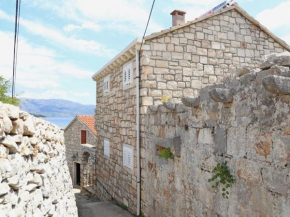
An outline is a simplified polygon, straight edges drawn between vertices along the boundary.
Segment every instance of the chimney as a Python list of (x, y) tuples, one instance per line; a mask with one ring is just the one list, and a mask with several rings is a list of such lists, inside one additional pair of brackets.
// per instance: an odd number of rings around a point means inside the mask
[(186, 12), (178, 10), (174, 10), (170, 15), (172, 15), (172, 26), (176, 26), (181, 25), (185, 23), (185, 16)]

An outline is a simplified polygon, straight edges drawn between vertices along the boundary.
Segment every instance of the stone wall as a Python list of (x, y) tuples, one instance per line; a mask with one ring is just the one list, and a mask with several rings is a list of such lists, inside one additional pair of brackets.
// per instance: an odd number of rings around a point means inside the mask
[[(76, 118), (66, 129), (64, 133), (66, 150), (66, 159), (69, 169), (70, 174), (74, 182), (74, 175), (75, 175), (73, 171), (74, 167), (73, 163), (77, 163), (81, 164), (81, 180), (83, 181), (82, 186), (91, 185), (93, 184), (93, 180), (95, 176), (95, 163), (91, 163), (92, 165), (87, 167), (91, 167), (86, 169), (87, 162), (95, 162), (96, 160), (95, 156), (96, 142), (96, 135), (94, 135), (86, 125)], [(87, 145), (81, 145), (81, 130), (87, 130)], [(89, 159), (87, 159), (87, 153)], [(87, 179), (89, 180), (84, 180), (83, 178)]]
[[(97, 103), (95, 119), (96, 125), (95, 129), (98, 133), (97, 140), (97, 152), (96, 156), (97, 160), (96, 171), (97, 180), (96, 185), (97, 195), (102, 198), (113, 198), (129, 207), (129, 211), (136, 213), (136, 195), (137, 189), (136, 140), (136, 96), (135, 79), (133, 79), (132, 84), (124, 88), (123, 83), (122, 67), (118, 67), (110, 73), (110, 90), (108, 93), (104, 93), (103, 88), (103, 77), (97, 81)], [(132, 146), (134, 149), (134, 170), (132, 170), (123, 166), (123, 146), (124, 144)], [(105, 138), (110, 140), (110, 157), (104, 155), (104, 140)], [(133, 77), (135, 78), (135, 58), (133, 58)]]
[(19, 110), (19, 108), (11, 105), (4, 104), (0, 102), (0, 216), (6, 217), (19, 216), (77, 216), (77, 210), (75, 202), (75, 198), (72, 189), (72, 184), (69, 172), (65, 158), (65, 148), (64, 144), (63, 133), (57, 126)]
[[(263, 216), (275, 216), (284, 217), (289, 216), (290, 210), (290, 168), (289, 164), (290, 148), (290, 113), (290, 55), (286, 56), (271, 56), (260, 66), (265, 70), (258, 72), (243, 70), (236, 73), (242, 76), (222, 84), (203, 88), (197, 98), (185, 98), (182, 105), (169, 102), (162, 105), (149, 107), (145, 120), (146, 135), (144, 143), (146, 151), (145, 156), (145, 179), (144, 186), (146, 201), (146, 216), (172, 217), (195, 216), (250, 216), (254, 217)], [(208, 180), (213, 176), (212, 171), (217, 163), (226, 162), (231, 173), (235, 178), (237, 182), (230, 187), (229, 199), (222, 198), (222, 188), (214, 190)], [(156, 146), (170, 147), (175, 159), (159, 159)]]
[[(198, 95), (200, 89), (212, 84), (219, 83), (232, 77), (237, 68), (245, 67), (256, 68), (261, 56), (275, 52), (282, 52), (286, 50), (257, 26), (248, 20), (234, 8), (204, 20), (159, 36), (153, 35), (146, 37), (141, 53), (140, 86), (140, 93), (141, 157), (141, 184), (142, 210), (146, 210), (146, 193), (144, 187), (146, 180), (144, 171), (145, 167), (145, 152), (144, 139), (149, 128), (145, 124), (145, 116), (149, 105), (158, 105), (162, 96), (169, 96), (173, 102), (180, 102), (182, 97), (194, 97)], [(124, 203), (132, 212), (136, 214), (136, 197), (137, 187), (136, 178), (137, 172), (136, 165), (137, 161), (136, 140), (136, 98), (135, 81), (128, 87), (124, 88), (123, 84), (122, 65), (126, 58), (108, 67), (106, 72), (110, 77), (110, 92), (104, 94), (103, 87), (104, 77), (97, 78), (97, 85), (96, 129), (98, 133), (96, 159), (97, 157), (96, 174), (97, 178), (96, 187), (99, 195), (105, 195), (104, 198), (114, 198), (120, 203)], [(124, 167), (122, 153), (123, 145), (129, 145), (135, 148), (134, 153), (134, 171)], [(110, 158), (104, 155), (104, 138), (110, 139)], [(134, 51), (129, 51), (133, 62), (135, 79), (135, 62)]]

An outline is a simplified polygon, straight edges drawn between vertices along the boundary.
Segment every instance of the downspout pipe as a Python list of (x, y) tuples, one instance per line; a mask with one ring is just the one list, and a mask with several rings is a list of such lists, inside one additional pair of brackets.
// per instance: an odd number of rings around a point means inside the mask
[(137, 140), (136, 138), (137, 145), (136, 143), (137, 149), (137, 216), (141, 215), (140, 214), (141, 206), (141, 177), (140, 158), (140, 70), (139, 72), (140, 67), (139, 56), (139, 52), (140, 46), (138, 45), (136, 45), (135, 53), (136, 73), (135, 84), (136, 82), (136, 132)]

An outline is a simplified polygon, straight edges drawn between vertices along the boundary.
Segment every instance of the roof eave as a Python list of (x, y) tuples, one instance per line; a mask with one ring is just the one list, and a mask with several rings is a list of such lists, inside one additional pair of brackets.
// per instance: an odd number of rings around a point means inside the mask
[(134, 56), (135, 56), (135, 49), (139, 49), (142, 42), (142, 40), (141, 38), (137, 38), (132, 42), (123, 50), (117, 55), (109, 62), (92, 76), (92, 79), (96, 81), (96, 79), (102, 77), (106, 75), (112, 70), (120, 66), (129, 60)]

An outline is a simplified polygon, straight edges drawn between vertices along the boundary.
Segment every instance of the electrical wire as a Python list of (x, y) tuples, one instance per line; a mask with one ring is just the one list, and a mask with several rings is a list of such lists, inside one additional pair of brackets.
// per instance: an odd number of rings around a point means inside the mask
[(12, 87), (12, 99), (15, 95), (16, 77), (17, 59), (18, 45), (19, 27), (20, 20), (20, 16), (21, 0), (16, 0), (16, 5), (15, 22), (15, 26), (14, 43), (14, 48), (13, 65), (13, 70)]
[(145, 30), (143, 35), (141, 44), (139, 52), (139, 60), (140, 58), (140, 54), (144, 41), (144, 40), (147, 30), (151, 16), (154, 6), (155, 2), (155, 0), (153, 0), (153, 1), (150, 12), (147, 23)]

